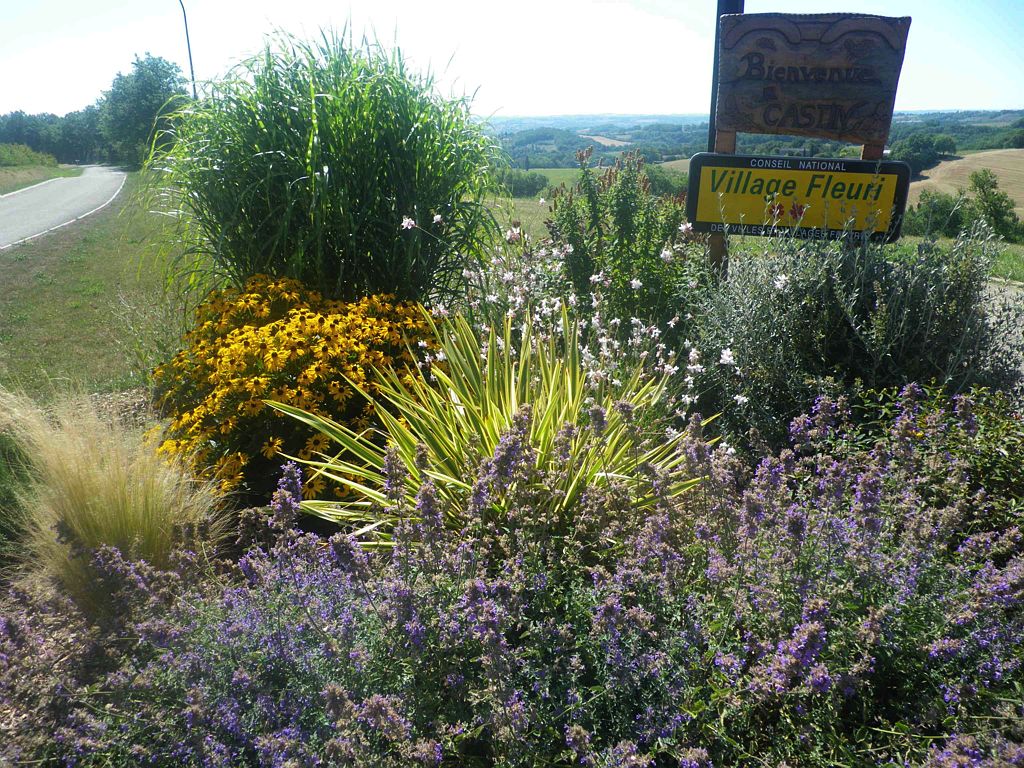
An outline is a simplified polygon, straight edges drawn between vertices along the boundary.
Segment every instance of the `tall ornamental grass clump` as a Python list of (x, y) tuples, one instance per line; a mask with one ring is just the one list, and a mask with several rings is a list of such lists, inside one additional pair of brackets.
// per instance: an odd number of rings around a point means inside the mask
[(157, 568), (169, 567), (172, 551), (185, 543), (211, 555), (226, 526), (219, 515), (219, 497), (209, 485), (195, 481), (183, 465), (157, 455), (139, 432), (99, 417), (86, 398), (62, 397), (45, 410), (28, 399), (0, 389), (0, 430), (13, 442), (26, 465), (17, 507), (16, 528), (21, 532), (20, 559), (29, 570), (50, 578), (89, 613), (101, 611), (106, 604), (105, 587), (96, 576), (91, 557), (102, 547), (116, 547), (129, 558), (143, 560)]
[[(663, 472), (663, 492), (675, 497), (698, 482), (685, 470), (685, 457), (679, 449), (681, 437), (665, 418), (665, 377), (647, 378), (639, 364), (619, 384), (590, 382), (581, 355), (576, 322), (563, 311), (559, 335), (534, 335), (529, 321), (514, 329), (510, 320), (482, 335), (461, 315), (436, 330), (439, 341), (432, 366), (408, 374), (376, 368), (372, 393), (381, 426), (376, 435), (285, 404), (270, 403), (334, 441), (321, 460), (308, 461), (309, 469), (350, 489), (349, 499), (304, 502), (305, 511), (354, 528), (370, 542), (386, 542), (395, 524), (423, 516), (416, 494), (425, 481), (434, 484), (446, 524), (459, 530), (467, 523), (466, 509), (499, 530), (523, 513), (545, 517), (553, 536), (567, 535), (574, 511), (587, 488), (625, 482), (645, 472)], [(517, 474), (516, 463), (523, 458), (544, 477), (530, 510), (516, 508), (509, 489), (531, 481)], [(648, 509), (657, 499), (647, 489), (634, 497), (636, 509)], [(482, 466), (488, 469), (472, 481)]]
[(211, 87), (208, 97), (173, 114), (167, 152), (156, 152), (149, 162), (175, 207), (179, 205), (194, 251), (211, 257), (215, 268), (239, 285), (257, 273), (296, 278), (330, 298), (350, 300), (374, 293), (392, 293), (405, 300), (447, 293), (459, 283), (465, 255), (477, 251), (491, 219), (483, 203), (495, 157), (495, 146), (470, 115), (468, 99), (441, 98), (430, 79), (410, 72), (400, 52), (325, 34), (318, 43), (305, 43), (283, 35)]
[[(970, 402), (939, 412), (923, 406), (917, 388), (906, 389), (873, 448), (863, 449), (841, 403), (821, 398), (810, 414), (793, 422), (789, 447), (748, 469), (722, 448), (710, 450), (693, 421), (682, 446), (690, 472), (709, 478), (692, 492), (672, 499), (656, 469), (607, 484), (590, 477), (572, 505), (566, 537), (552, 537), (544, 511), (564, 496), (528, 450), (500, 453), (517, 482), (508, 488), (510, 514), (501, 530), (484, 524), (469, 498), (459, 507), (468, 523), (464, 531), (446, 527), (432, 460), (424, 457), (416, 523), (397, 527), (392, 551), (367, 554), (345, 533), (325, 541), (293, 530), (299, 503), (299, 470), (288, 467), (273, 504), (270, 545), (252, 548), (239, 560), (237, 581), (226, 588), (191, 594), (138, 628), (140, 642), (107, 681), (67, 695), (70, 717), (18, 721), (22, 733), (51, 728), (60, 757), (74, 765), (201, 765), (450, 766), (505, 768), (779, 766), (1014, 766), (1024, 761), (1021, 688), (1024, 683), (1024, 554), (1019, 527), (986, 527), (984, 481), (954, 455), (941, 470), (934, 465), (951, 438), (976, 447)], [(0, 633), (0, 663), (23, 663), (26, 651)], [(492, 466), (485, 463), (466, 476), (467, 483), (489, 482)], [(603, 556), (589, 563), (579, 542), (590, 541)], [(621, 540), (601, 537), (610, 521), (617, 521)], [(645, 509), (634, 504), (639, 493), (658, 499)]]

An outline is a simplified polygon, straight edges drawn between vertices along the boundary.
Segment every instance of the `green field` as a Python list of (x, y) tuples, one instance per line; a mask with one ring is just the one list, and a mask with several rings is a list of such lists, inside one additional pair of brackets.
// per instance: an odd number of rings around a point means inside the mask
[(162, 216), (140, 213), (131, 196), (138, 186), (138, 174), (131, 174), (121, 195), (110, 207), (77, 224), (0, 253), (0, 359), (0, 384), (38, 393), (69, 386), (95, 391), (122, 389), (143, 383), (147, 367), (154, 361), (155, 350), (174, 342), (182, 326), (164, 292), (164, 260), (151, 253), (151, 245), (161, 239)]
[(81, 168), (62, 166), (16, 166), (12, 167), (0, 167), (0, 195), (4, 195), (22, 188), (54, 178), (77, 176), (83, 172)]
[(550, 186), (556, 187), (563, 183), (568, 186), (575, 182), (579, 174), (579, 168), (574, 167), (572, 168), (535, 168), (529, 170), (542, 174), (548, 178)]
[(543, 197), (545, 201), (542, 205), (537, 198), (507, 198), (492, 202), (491, 208), (500, 226), (505, 230), (517, 222), (524, 232), (533, 238), (539, 239), (549, 236), (544, 222), (551, 217), (551, 210), (550, 201)]

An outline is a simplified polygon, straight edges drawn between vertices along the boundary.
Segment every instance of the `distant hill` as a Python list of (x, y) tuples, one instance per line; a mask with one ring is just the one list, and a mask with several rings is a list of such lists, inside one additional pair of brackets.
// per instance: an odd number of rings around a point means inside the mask
[(522, 116), (499, 116), (481, 117), (482, 121), (490, 125), (496, 133), (508, 133), (535, 128), (557, 128), (574, 132), (591, 133), (600, 133), (594, 129), (601, 126), (614, 126), (620, 128), (638, 126), (656, 123), (666, 123), (684, 125), (708, 123), (708, 114), (668, 114), (664, 115), (650, 114), (628, 115), (604, 113), (582, 115)]
[(955, 194), (959, 189), (968, 190), (970, 183), (970, 174), (980, 169), (990, 169), (997, 175), (1000, 190), (1006, 192), (1016, 203), (1015, 210), (1018, 216), (1024, 217), (1024, 149), (1004, 149), (972, 153), (961, 158), (945, 161), (923, 173), (924, 178), (911, 184), (909, 198), (909, 203), (916, 204), (922, 192), (926, 190)]
[[(590, 114), (529, 117), (491, 117), (485, 121), (502, 145), (516, 168), (575, 168), (577, 151), (592, 147), (594, 164), (609, 164), (624, 151), (640, 152), (649, 163), (686, 160), (696, 153), (707, 149), (707, 118), (705, 114), (655, 115)], [(1024, 110), (994, 111), (900, 112), (894, 116), (889, 145), (921, 133), (936, 139), (940, 137), (958, 152), (1024, 147)], [(791, 155), (817, 157), (858, 156), (859, 147), (846, 143), (802, 137), (740, 134), (737, 141), (737, 153), (767, 155)]]

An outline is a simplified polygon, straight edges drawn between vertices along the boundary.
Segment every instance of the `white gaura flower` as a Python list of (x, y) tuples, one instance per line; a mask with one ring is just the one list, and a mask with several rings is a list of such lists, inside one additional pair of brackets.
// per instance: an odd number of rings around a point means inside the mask
[(750, 401), (748, 397), (741, 394), (737, 394), (733, 398), (738, 405), (743, 405)]
[(433, 223), (435, 224), (439, 224), (443, 223), (443, 218), (441, 214), (435, 214), (433, 217)]
[(790, 278), (785, 274), (779, 274), (774, 281), (774, 287), (778, 290), (782, 290), (786, 288), (790, 281)]
[(637, 278), (633, 278), (630, 282), (630, 287), (634, 290), (639, 290), (643, 285), (641, 281)]
[(661, 251), (660, 257), (664, 263), (669, 263), (673, 261), (673, 254), (670, 248), (666, 248)]
[(693, 225), (689, 222), (683, 222), (678, 228), (681, 233), (685, 235), (690, 235), (693, 231)]
[(408, 216), (403, 216), (401, 227), (402, 229), (409, 230), (417, 226), (415, 220)]
[(735, 365), (735, 358), (731, 349), (730, 348), (726, 348), (721, 351), (720, 360), (720, 364), (732, 366)]

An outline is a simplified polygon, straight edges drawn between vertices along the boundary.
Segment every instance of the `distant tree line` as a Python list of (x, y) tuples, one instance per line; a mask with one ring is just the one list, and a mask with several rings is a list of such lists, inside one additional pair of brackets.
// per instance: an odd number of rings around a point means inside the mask
[(24, 145), (34, 151), (53, 156), (59, 163), (79, 163), (108, 162), (139, 166), (147, 153), (155, 130), (161, 127), (163, 116), (180, 100), (186, 98), (185, 81), (178, 66), (160, 57), (154, 57), (147, 53), (143, 58), (136, 57), (129, 74), (118, 73), (108, 90), (93, 104), (62, 117), (51, 113), (33, 114), (17, 111), (0, 115), (0, 144)]
[[(604, 123), (587, 129), (584, 133), (557, 127), (533, 128), (506, 132), (498, 136), (514, 167), (524, 170), (540, 168), (576, 167), (576, 152), (592, 147), (595, 162), (610, 164), (625, 150), (639, 153), (648, 164), (688, 157), (707, 149), (708, 123), (651, 123), (639, 125)], [(960, 112), (897, 116), (890, 133), (890, 157), (908, 162), (916, 174), (958, 151), (1024, 147), (1024, 110), (997, 112)], [(859, 155), (859, 146), (842, 142), (791, 136), (739, 134), (736, 151), (745, 154), (786, 155), (817, 157), (850, 157)], [(593, 137), (627, 143), (623, 145), (602, 143)]]

